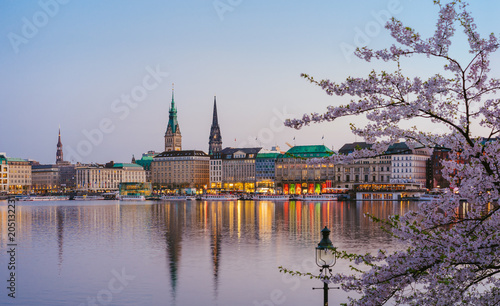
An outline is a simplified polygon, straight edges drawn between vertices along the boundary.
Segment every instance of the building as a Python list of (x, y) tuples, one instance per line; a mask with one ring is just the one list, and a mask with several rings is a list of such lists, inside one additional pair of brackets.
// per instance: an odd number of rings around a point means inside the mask
[(144, 169), (140, 165), (128, 163), (115, 163), (111, 162), (104, 165), (100, 164), (80, 165), (76, 165), (76, 188), (78, 191), (91, 192), (104, 192), (119, 191), (119, 184), (125, 182), (130, 182), (139, 183), (146, 182), (146, 174)]
[(9, 169), (7, 160), (6, 155), (5, 153), (0, 153), (0, 193), (7, 193), (9, 189)]
[(29, 161), (24, 159), (7, 157), (8, 171), (9, 171), (8, 175), (9, 193), (15, 194), (19, 194), (28, 193), (31, 191), (32, 178), (31, 177), (31, 166)]
[(431, 155), (432, 149), (422, 147), (420, 148), (415, 148), (411, 149), (405, 142), (395, 143), (388, 148), (387, 153), (391, 155), (391, 165), (392, 173), (390, 183), (409, 183), (416, 184), (423, 188), (426, 186), (427, 166), (427, 162)]
[(270, 150), (261, 150), (257, 155), (255, 163), (256, 173), (256, 193), (275, 193), (275, 169), (276, 161), (279, 155), (283, 153), (279, 149), (279, 147), (275, 147)]
[(330, 157), (334, 152), (323, 145), (308, 145), (306, 146), (295, 146), (291, 148), (284, 154), (280, 154), (277, 158), (275, 168), (275, 181), (278, 192), (286, 194), (322, 193), (326, 191), (327, 185), (327, 181), (331, 181), (335, 174), (335, 169), (333, 163), (322, 163), (312, 164), (308, 162), (312, 159)]
[(172, 98), (171, 105), (169, 111), (169, 120), (167, 126), (166, 132), (164, 137), (165, 141), (165, 151), (178, 151), (182, 150), (182, 138), (180, 128), (177, 119), (177, 110), (175, 106), (174, 99), (174, 90), (172, 87)]
[(214, 95), (214, 99), (213, 118), (210, 132), (209, 141), (209, 148), (208, 153), (209, 155), (213, 155), (213, 154), (221, 151), (222, 149), (222, 139), (220, 129), (218, 122), (217, 109), (216, 102), (216, 98)]
[(60, 191), (60, 169), (55, 165), (48, 165), (32, 164), (32, 192), (40, 194), (55, 193)]
[(147, 153), (143, 153), (141, 159), (137, 160), (134, 159), (133, 164), (134, 162), (137, 164), (143, 167), (146, 172), (146, 182), (152, 182), (152, 178), (151, 165), (153, 161), (153, 157), (158, 153), (154, 151), (148, 151)]
[(209, 171), (210, 157), (202, 151), (197, 150), (175, 151), (170, 150), (155, 155), (151, 164), (152, 182), (155, 189), (159, 190), (167, 189), (171, 191), (178, 189), (189, 193), (193, 189), (199, 190), (208, 188), (209, 180)]
[(221, 151), (222, 169), (222, 189), (226, 191), (251, 192), (255, 192), (255, 185), (256, 181), (255, 170), (255, 163), (257, 155), (262, 148), (226, 148)]
[[(339, 164), (335, 165), (336, 171), (334, 180), (331, 187), (353, 189), (356, 185), (361, 183), (366, 184), (386, 184), (390, 182), (391, 176), (391, 155), (383, 155), (367, 158), (359, 159), (347, 164)], [(366, 149), (370, 149), (372, 145), (364, 142), (345, 143), (337, 153), (345, 155), (352, 153), (356, 150)]]
[(74, 190), (76, 185), (76, 169), (74, 164), (72, 164), (68, 161), (64, 161), (60, 162), (55, 164), (57, 165), (55, 165), (59, 170), (59, 187), (61, 192), (65, 192)]
[(210, 157), (209, 180), (209, 189), (213, 190), (214, 191), (220, 191), (222, 188), (222, 150), (211, 154)]

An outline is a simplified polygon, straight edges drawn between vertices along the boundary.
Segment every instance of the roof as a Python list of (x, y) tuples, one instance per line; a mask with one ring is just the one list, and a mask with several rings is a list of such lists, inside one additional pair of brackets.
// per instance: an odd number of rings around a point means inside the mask
[(334, 152), (325, 146), (323, 145), (306, 145), (302, 146), (295, 146), (291, 148), (284, 154), (281, 154), (277, 157), (282, 158), (302, 157), (305, 158), (318, 158), (331, 156)]
[(39, 169), (50, 169), (55, 168), (59, 169), (58, 168), (56, 165), (50, 164), (38, 164), (36, 165), (32, 165), (32, 169), (34, 170)]
[(165, 151), (154, 156), (154, 158), (161, 157), (169, 157), (188, 156), (204, 156), (208, 157), (208, 156), (205, 152), (198, 150), (184, 150), (180, 151)]
[(245, 153), (245, 157), (240, 159), (254, 159), (262, 148), (258, 147), (252, 148), (233, 148), (229, 147), (224, 149), (220, 152), (221, 154), (222, 159), (229, 159), (233, 158), (233, 154), (239, 152)]
[(400, 143), (395, 143), (389, 146), (386, 152), (386, 153), (390, 154), (403, 153), (411, 153), (411, 150), (405, 142), (398, 142)]
[(131, 163), (116, 163), (111, 167), (116, 168), (123, 168), (127, 167), (144, 168), (140, 165)]
[(257, 159), (271, 159), (271, 158), (275, 159), (281, 154), (279, 153), (258, 153), (257, 155)]
[(25, 159), (19, 158), (7, 157), (6, 158), (8, 162), (29, 162)]
[(339, 154), (344, 154), (346, 155), (352, 153), (357, 150), (366, 149), (370, 149), (372, 146), (372, 144), (369, 144), (365, 142), (355, 142), (353, 143), (348, 143), (343, 145), (339, 150)]

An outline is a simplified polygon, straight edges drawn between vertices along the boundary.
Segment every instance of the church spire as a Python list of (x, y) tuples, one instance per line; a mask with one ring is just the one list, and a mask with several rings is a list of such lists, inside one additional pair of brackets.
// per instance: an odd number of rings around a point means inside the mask
[(59, 130), (58, 139), (56, 155), (56, 163), (59, 163), (63, 161), (63, 152), (61, 138), (60, 126), (59, 125)]
[(214, 97), (213, 119), (209, 138), (209, 155), (213, 155), (213, 154), (222, 150), (222, 139), (218, 122), (217, 109), (216, 100), (216, 96), (214, 96)]
[(165, 151), (181, 150), (181, 134), (179, 125), (177, 119), (177, 110), (175, 106), (174, 97), (174, 85), (172, 82), (172, 96), (171, 105), (169, 111), (169, 118), (164, 138), (165, 138)]
[(213, 115), (213, 119), (212, 126), (218, 126), (218, 120), (217, 111), (216, 100), (216, 96), (214, 96), (214, 102)]

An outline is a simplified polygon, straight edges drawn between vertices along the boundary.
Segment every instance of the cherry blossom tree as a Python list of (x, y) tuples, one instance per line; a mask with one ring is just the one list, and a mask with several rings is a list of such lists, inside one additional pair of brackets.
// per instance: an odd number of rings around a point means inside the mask
[[(360, 298), (350, 298), (349, 303), (355, 305), (381, 305), (387, 303), (423, 305), (491, 305), (500, 304), (500, 213), (498, 204), (500, 183), (500, 143), (497, 139), (500, 129), (500, 99), (494, 97), (500, 88), (500, 80), (490, 77), (490, 55), (500, 47), (496, 36), (481, 37), (465, 2), (457, 1), (444, 3), (433, 1), (440, 10), (434, 35), (425, 39), (413, 29), (393, 18), (385, 25), (396, 43), (386, 49), (375, 51), (365, 47), (357, 50), (356, 55), (365, 61), (380, 60), (394, 64), (395, 72), (373, 71), (365, 78), (348, 77), (342, 84), (324, 80), (319, 81), (304, 73), (304, 78), (321, 87), (328, 95), (351, 96), (351, 101), (347, 105), (328, 106), (325, 113), (306, 114), (300, 119), (286, 120), (285, 125), (298, 129), (312, 123), (329, 122), (341, 117), (356, 115), (365, 115), (369, 122), (363, 127), (351, 125), (352, 132), (373, 144), (371, 150), (359, 150), (348, 156), (332, 156), (333, 162), (349, 162), (354, 159), (384, 154), (390, 144), (404, 139), (410, 147), (445, 147), (450, 149), (450, 159), (443, 162), (443, 175), (460, 194), (449, 192), (441, 195), (437, 201), (421, 203), (416, 210), (401, 216), (391, 216), (388, 221), (371, 218), (404, 243), (405, 248), (394, 252), (379, 250), (377, 254), (352, 254), (344, 250), (334, 249), (338, 257), (352, 261), (352, 274), (337, 274), (330, 277), (316, 276), (328, 283), (340, 284), (344, 290), (360, 293)], [(443, 62), (443, 70), (427, 78), (404, 76), (403, 71), (406, 58), (423, 56)], [(456, 29), (462, 30), (468, 42), (468, 54), (459, 58), (449, 55)], [(446, 128), (444, 133), (424, 132), (430, 123)], [(401, 127), (405, 120), (416, 124), (410, 128)]]

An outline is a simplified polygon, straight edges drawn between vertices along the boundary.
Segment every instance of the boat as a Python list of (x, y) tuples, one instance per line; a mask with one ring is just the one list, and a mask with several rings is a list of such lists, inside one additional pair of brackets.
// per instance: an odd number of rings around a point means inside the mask
[(118, 198), (119, 200), (124, 201), (145, 201), (145, 196), (141, 195), (119, 195)]
[(81, 196), (76, 196), (72, 199), (82, 201), (99, 200), (103, 200), (106, 199), (102, 196), (90, 196), (85, 195)]
[(297, 198), (297, 200), (306, 201), (337, 201), (338, 199), (338, 195), (334, 194), (305, 194)]
[(260, 201), (270, 200), (271, 201), (287, 201), (289, 200), (289, 196), (287, 195), (281, 195), (263, 194), (257, 194), (252, 197), (253, 200)]
[(195, 196), (187, 195), (163, 195), (159, 198), (162, 200), (171, 201), (185, 201), (196, 200), (196, 198)]
[(201, 200), (208, 201), (236, 201), (240, 198), (236, 195), (228, 194), (222, 194), (214, 195), (206, 194), (201, 196)]
[(27, 196), (16, 196), (16, 200), (21, 201), (52, 201), (67, 200), (70, 198), (67, 196), (41, 196), (29, 195)]

